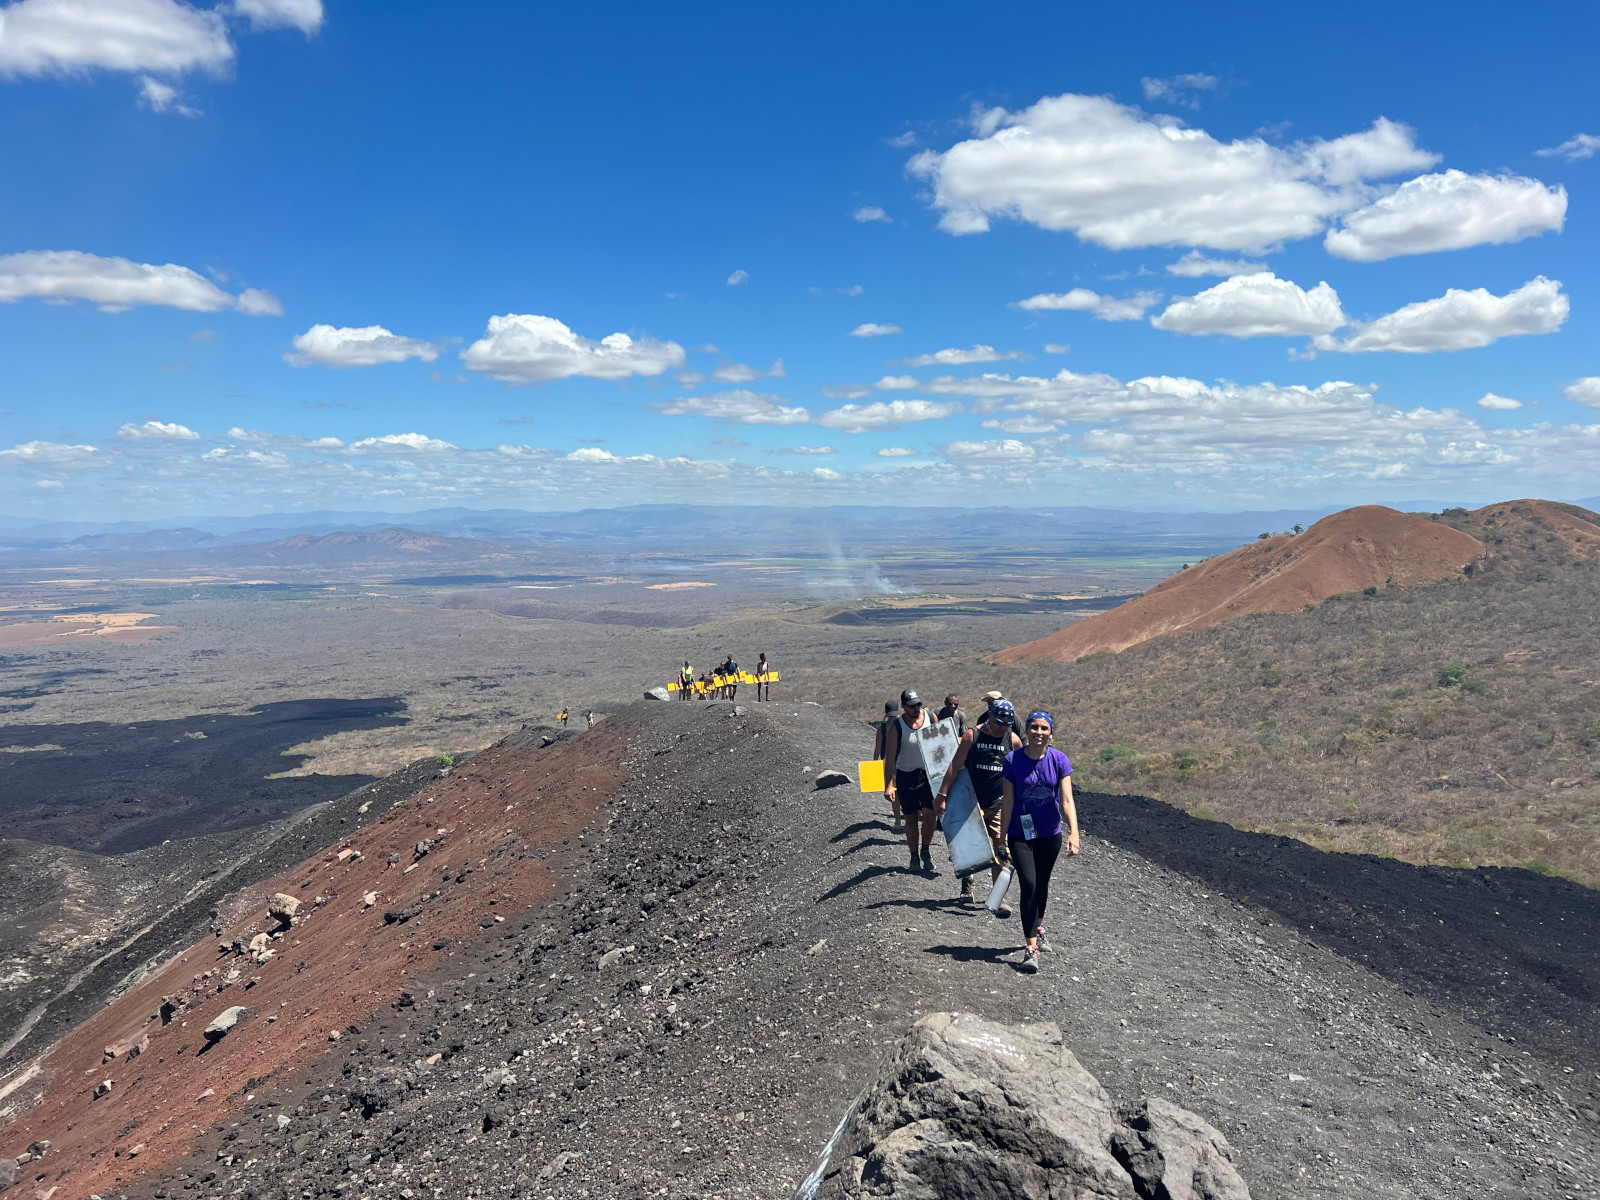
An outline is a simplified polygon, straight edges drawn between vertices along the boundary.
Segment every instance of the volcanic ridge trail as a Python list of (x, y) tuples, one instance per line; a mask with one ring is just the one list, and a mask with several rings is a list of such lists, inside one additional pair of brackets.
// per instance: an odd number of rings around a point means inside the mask
[[(819, 770), (851, 767), (871, 746), (870, 728), (816, 705), (642, 702), (586, 733), (547, 747), (525, 734), (494, 746), (341, 842), (224, 903), (215, 935), (185, 950), (34, 1061), (39, 1073), (17, 1089), (33, 1105), (0, 1131), (0, 1156), (14, 1157), (42, 1137), (51, 1149), (19, 1168), (18, 1185), (68, 1196), (256, 1198), (471, 1196), (788, 1197), (807, 1174), (850, 1103), (913, 1020), (932, 1011), (967, 1010), (1001, 1022), (1055, 1021), (1078, 1058), (1117, 1098), (1166, 1097), (1223, 1131), (1256, 1198), (1580, 1197), (1596, 1189), (1594, 1067), (1560, 1060), (1560, 1045), (1513, 1043), (1504, 1011), (1492, 1036), (1460, 1015), (1478, 1009), (1358, 963), (1360, 920), (1330, 942), (1286, 923), (1304, 915), (1247, 902), (1224, 870), (1184, 874), (1127, 848), (1150, 831), (1123, 798), (1081, 796), (1085, 852), (1059, 869), (1048, 922), (1055, 945), (1038, 977), (1017, 972), (1018, 926), (956, 901), (954, 877), (911, 875), (879, 797), (813, 784)], [(298, 898), (298, 921), (272, 941), (266, 909), (276, 891)], [(1577, 1039), (1595, 1040), (1593, 1001), (1576, 997), (1563, 1016)], [(233, 1005), (246, 1009), (227, 1033), (207, 1040), (200, 1030)], [(1337, 864), (1316, 880), (1317, 895), (1340, 903)], [(245, 945), (264, 932), (274, 954), (258, 962)], [(1509, 978), (1532, 969), (1511, 957), (1497, 967)]]

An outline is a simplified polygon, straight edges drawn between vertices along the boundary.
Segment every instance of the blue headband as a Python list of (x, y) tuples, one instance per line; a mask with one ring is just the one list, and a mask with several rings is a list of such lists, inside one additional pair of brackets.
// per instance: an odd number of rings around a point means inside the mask
[(1029, 724), (1038, 719), (1042, 719), (1048, 722), (1053, 733), (1054, 719), (1047, 711), (1039, 710), (1030, 714), (1027, 720)]

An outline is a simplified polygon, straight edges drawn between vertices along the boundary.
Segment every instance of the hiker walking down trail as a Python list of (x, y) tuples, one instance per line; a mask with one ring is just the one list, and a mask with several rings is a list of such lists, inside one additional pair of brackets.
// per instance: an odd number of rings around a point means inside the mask
[[(988, 719), (990, 709), (992, 709), (996, 702), (1004, 700), (1003, 693), (997, 690), (992, 690), (984, 694), (983, 699), (985, 710), (983, 715), (979, 717), (979, 724)], [(1012, 706), (1012, 715), (1009, 721), (1010, 728), (1017, 736), (1020, 743), (1025, 744), (1026, 739), (1025, 731), (1021, 722), (1017, 720), (1014, 706)]]
[[(896, 721), (896, 706), (893, 700), (884, 702), (883, 719), (874, 724), (876, 731), (873, 758), (878, 761), (887, 762), (885, 753), (889, 727)], [(902, 814), (897, 796), (890, 795), (886, 785), (886, 794), (890, 800), (894, 832), (900, 832), (902, 827)], [(886, 783), (890, 777), (886, 763), (885, 779)]]
[(953, 694), (945, 697), (945, 702), (936, 715), (937, 721), (954, 720), (956, 734), (959, 739), (964, 736), (968, 727), (968, 719), (966, 713), (961, 710), (959, 697)]
[(904, 817), (906, 842), (910, 853), (909, 871), (919, 870), (919, 841), (921, 871), (930, 875), (936, 874), (931, 855), (931, 846), (937, 819), (936, 806), (932, 789), (911, 734), (924, 728), (933, 718), (915, 691), (907, 688), (901, 695), (901, 715), (886, 726), (884, 753), (887, 777), (885, 795)]
[(694, 692), (695, 677), (693, 669), (689, 660), (684, 660), (683, 666), (680, 673), (679, 699), (684, 700), (689, 700)]
[(1026, 941), (1021, 969), (1032, 974), (1040, 969), (1039, 951), (1051, 949), (1043, 927), (1051, 875), (1063, 845), (1063, 823), (1067, 828), (1066, 848), (1069, 856), (1080, 853), (1079, 829), (1071, 785), (1072, 766), (1066, 754), (1052, 747), (1054, 717), (1045, 711), (1035, 711), (1027, 717), (1027, 744), (1007, 755), (1003, 773), (1003, 806), (1009, 853), (1021, 885), (1020, 911)]
[(719, 669), (725, 681), (725, 695), (728, 700), (735, 700), (739, 678), (739, 669), (731, 654), (729, 654)]
[(756, 700), (759, 702), (763, 700), (763, 690), (765, 690), (765, 700), (771, 702), (770, 690), (771, 682), (770, 676), (772, 668), (765, 653), (761, 652), (759, 658), (755, 673), (756, 685)]
[[(1014, 707), (1002, 698), (992, 704), (983, 721), (965, 732), (936, 798), (938, 813), (942, 816), (958, 773), (965, 769), (973, 786), (992, 848), (997, 859), (1003, 861), (1008, 857), (1002, 820), (1004, 801), (1003, 774), (1007, 755), (1023, 747), (1023, 741), (1013, 731)], [(973, 899), (973, 884), (970, 876), (962, 880), (960, 896), (967, 900)], [(1002, 900), (995, 913), (1002, 918), (1009, 918), (1013, 910)], [(1000, 874), (999, 864), (990, 867), (992, 887)]]

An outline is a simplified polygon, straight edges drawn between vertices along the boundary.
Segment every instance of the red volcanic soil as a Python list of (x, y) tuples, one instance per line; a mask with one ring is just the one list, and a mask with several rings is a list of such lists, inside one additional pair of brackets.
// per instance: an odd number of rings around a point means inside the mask
[[(298, 866), (233, 895), (220, 914), (223, 933), (184, 950), (22, 1069), (3, 1090), (33, 1106), (0, 1132), (0, 1157), (16, 1157), (38, 1138), (52, 1142), (47, 1156), (18, 1170), (18, 1184), (42, 1193), (59, 1185), (61, 1197), (114, 1193), (188, 1152), (204, 1130), (237, 1114), (254, 1088), (304, 1066), (380, 1008), (394, 1003), (416, 973), (557, 890), (563, 840), (572, 840), (593, 820), (624, 777), (617, 764), (626, 732), (602, 725), (581, 740), (538, 750), (532, 742), (492, 747), (374, 823)], [(302, 900), (297, 922), (269, 945), (276, 954), (261, 966), (229, 947), (277, 927), (266, 906), (277, 891)], [(233, 1030), (209, 1048), (202, 1030), (223, 1011), (237, 1004), (247, 1009)], [(180, 1005), (167, 1025), (158, 1014), (167, 998)], [(148, 1047), (130, 1059), (125, 1049), (145, 1036)], [(113, 1081), (109, 1093), (95, 1100), (94, 1089), (105, 1080)], [(425, 840), (433, 843), (420, 858), (416, 847)], [(110, 1046), (123, 1051), (104, 1061)]]
[(1303, 533), (1263, 539), (1173, 575), (1134, 600), (999, 655), (1001, 661), (1073, 660), (1089, 654), (1121, 651), (1162, 636), (1210, 627), (1228, 619), (1253, 613), (1298, 611), (1336, 594), (1394, 583), (1411, 587), (1452, 576), (1485, 553), (1479, 540), (1446, 524), (1373, 504), (1354, 508), (1324, 518)]

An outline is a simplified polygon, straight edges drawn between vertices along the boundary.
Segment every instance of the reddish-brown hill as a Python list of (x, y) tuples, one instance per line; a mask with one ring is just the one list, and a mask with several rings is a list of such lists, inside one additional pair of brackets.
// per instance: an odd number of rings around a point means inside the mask
[(1479, 538), (1485, 546), (1484, 570), (1492, 575), (1535, 576), (1544, 568), (1570, 559), (1600, 561), (1600, 515), (1576, 505), (1535, 499), (1521, 499), (1493, 504), (1467, 513), (1454, 508), (1441, 515), (1446, 522)]
[(1412, 586), (1447, 578), (1482, 556), (1485, 548), (1478, 539), (1447, 524), (1372, 504), (1349, 509), (1323, 519), (1301, 534), (1263, 539), (1175, 574), (1132, 601), (1032, 642), (1001, 652), (1001, 661), (1074, 660), (1088, 654), (1121, 651), (1161, 636), (1209, 627), (1228, 619), (1253, 613), (1297, 611), (1337, 594), (1390, 583)]
[[(400, 995), (411, 977), (555, 891), (567, 854), (562, 846), (594, 819), (622, 778), (617, 762), (626, 734), (607, 723), (581, 739), (542, 750), (517, 735), (475, 756), (465, 766), (333, 847), (236, 894), (219, 913), (220, 934), (182, 950), (0, 1085), (0, 1102), (23, 1111), (0, 1132), (0, 1156), (15, 1158), (38, 1138), (51, 1142), (48, 1157), (18, 1173), (29, 1194), (77, 1197), (118, 1192), (187, 1153), (210, 1125), (234, 1118), (258, 1085), (304, 1066)], [(302, 902), (292, 927), (275, 936), (268, 899), (281, 891)], [(235, 1004), (245, 1007), (236, 1027), (212, 1046), (203, 1030)], [(272, 954), (263, 963), (233, 949), (259, 935)]]

